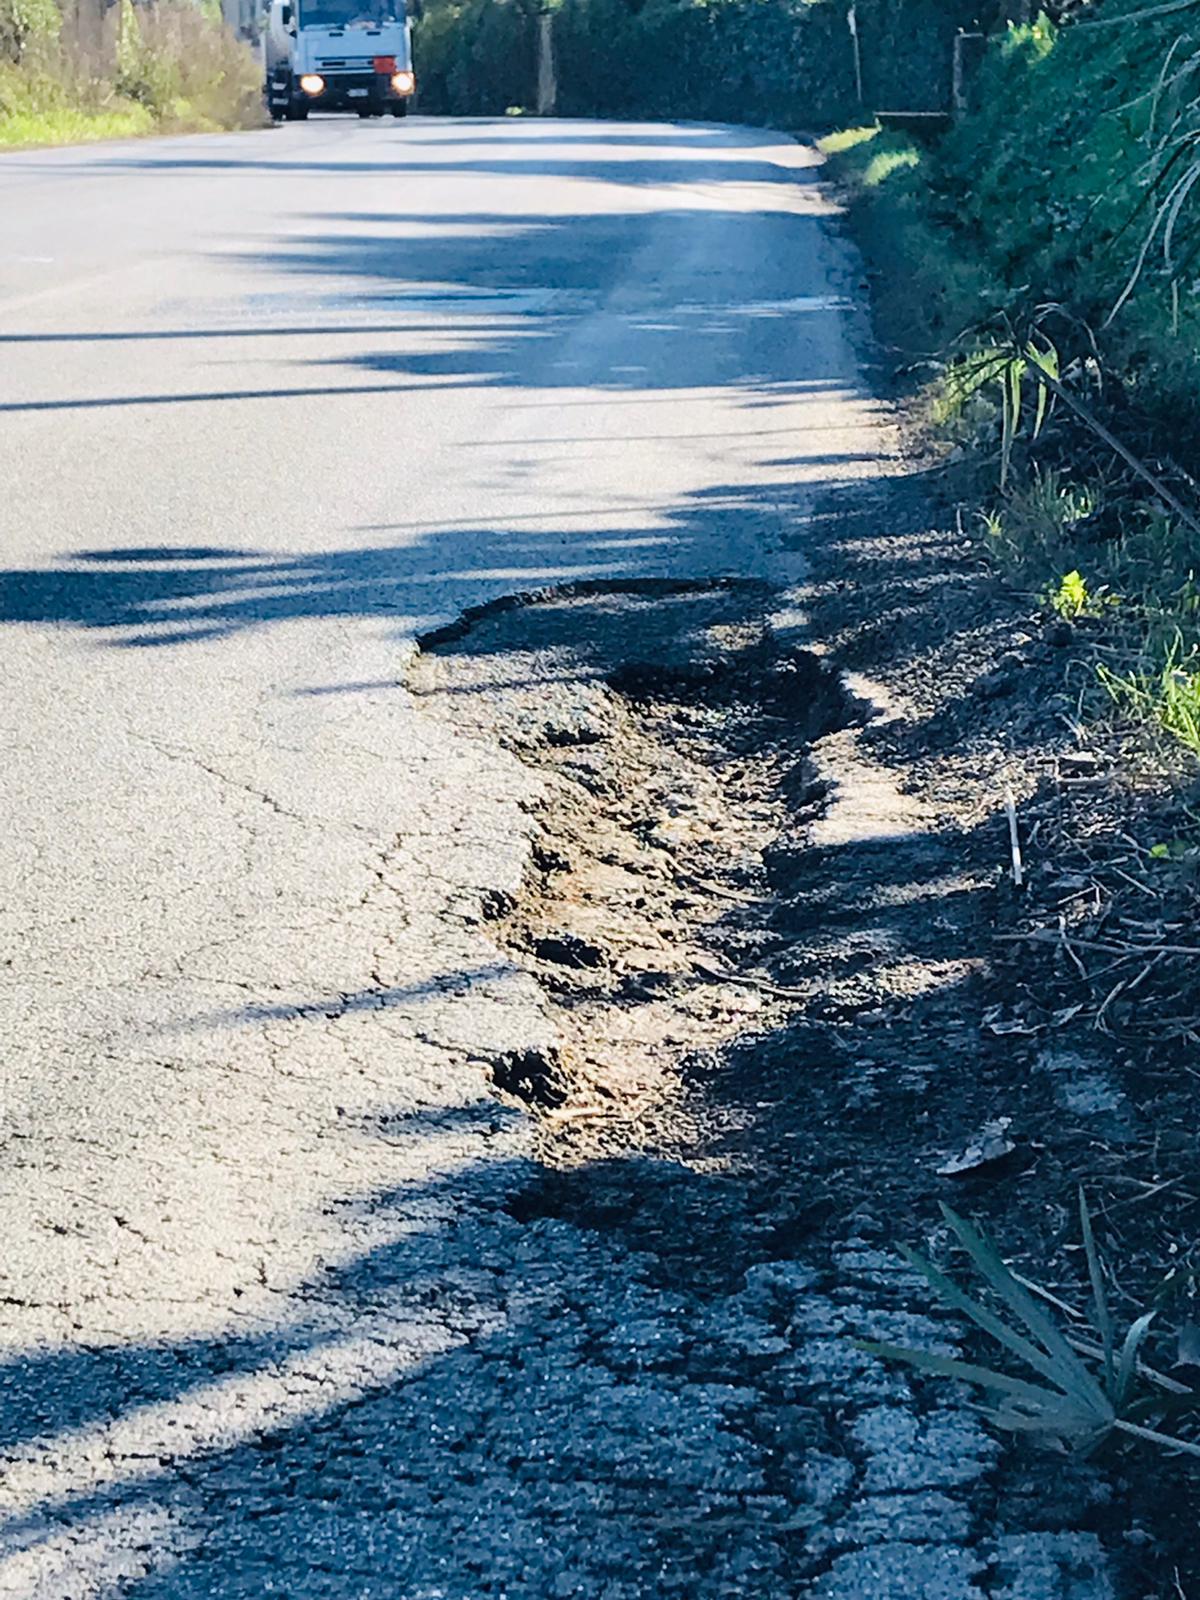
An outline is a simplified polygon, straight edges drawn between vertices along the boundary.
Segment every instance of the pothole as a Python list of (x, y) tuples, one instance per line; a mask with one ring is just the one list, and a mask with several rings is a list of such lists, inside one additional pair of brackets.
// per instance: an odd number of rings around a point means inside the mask
[(542, 984), (562, 1042), (556, 1059), (507, 1056), (492, 1067), (496, 1088), (537, 1112), (553, 1163), (701, 1145), (696, 1109), (681, 1091), (681, 1072), (688, 1059), (709, 1059), (739, 1035), (776, 1027), (794, 1001), (770, 980), (772, 886), (767, 864), (820, 804), (821, 787), (807, 754), (813, 741), (852, 721), (855, 709), (833, 674), (813, 654), (781, 646), (768, 627), (768, 589), (757, 583), (724, 580), (708, 583), (583, 584), (483, 606), (425, 640), (408, 678), (412, 691), (467, 733), (500, 743), (545, 776), (527, 880), (516, 901), (494, 896), (484, 908), (494, 937)]
[[(1043, 1526), (1073, 1530), (1103, 1511), (1085, 1479), (1022, 1464), (985, 1470), (991, 1451), (975, 1420), (942, 1390), (873, 1363), (855, 1341), (941, 1338), (913, 1280), (890, 1254), (897, 1238), (917, 1238), (949, 1182), (940, 1171), (946, 1151), (1037, 1085), (1066, 1097), (1068, 1073), (1014, 1074), (1013, 1039), (982, 1026), (997, 993), (988, 968), (1004, 874), (992, 832), (949, 828), (880, 728), (815, 654), (792, 648), (770, 628), (771, 593), (757, 584), (580, 585), (480, 609), (428, 642), (409, 680), (428, 708), (470, 736), (505, 746), (541, 778), (529, 867), (521, 892), (484, 903), (489, 932), (539, 984), (559, 1037), (554, 1052), (521, 1051), (491, 1062), (496, 1095), (531, 1111), (542, 1143), (523, 1187), (503, 1200), (535, 1255), (583, 1229), (614, 1301), (628, 1272), (664, 1295), (652, 1329), (618, 1309), (621, 1347), (670, 1376), (750, 1398), (736, 1423), (764, 1463), (765, 1499), (783, 1511), (776, 1544), (790, 1592), (860, 1593), (874, 1581), (913, 1594), (963, 1553), (961, 1530)], [(1015, 1204), (1012, 1186), (992, 1198), (1000, 1210)], [(956, 1204), (981, 1198), (958, 1187)]]
[(545, 1110), (560, 1107), (570, 1098), (570, 1084), (555, 1053), (544, 1050), (529, 1049), (502, 1053), (492, 1064), (492, 1079), (497, 1089), (535, 1110)]

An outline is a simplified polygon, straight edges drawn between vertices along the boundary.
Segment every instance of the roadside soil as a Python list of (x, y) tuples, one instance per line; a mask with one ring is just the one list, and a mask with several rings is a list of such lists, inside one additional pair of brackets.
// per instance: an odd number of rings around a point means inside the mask
[[(520, 1220), (554, 1218), (611, 1235), (654, 1263), (663, 1283), (692, 1294), (731, 1295), (751, 1274), (801, 1259), (812, 1268), (813, 1299), (842, 1310), (804, 1384), (782, 1380), (760, 1351), (745, 1375), (776, 1415), (780, 1482), (799, 1459), (794, 1430), (832, 1461), (865, 1431), (897, 1379), (851, 1347), (854, 1334), (928, 1343), (929, 1290), (887, 1254), (898, 1241), (942, 1251), (939, 1200), (982, 1219), (1019, 1271), (1045, 1288), (1083, 1329), (1087, 1292), (1075, 1197), (1085, 1184), (1111, 1264), (1113, 1312), (1125, 1326), (1147, 1305), (1171, 1264), (1181, 1295), (1190, 1288), (1188, 1227), (1199, 1193), (1185, 1033), (1146, 1040), (1107, 992), (1065, 933), (1082, 918), (1111, 917), (1112, 862), (1136, 880), (1166, 796), (1160, 785), (1116, 786), (1109, 757), (1082, 739), (1071, 696), (1072, 639), (1008, 594), (953, 528), (932, 526), (921, 477), (831, 499), (803, 535), (812, 570), (802, 591), (785, 596), (751, 583), (593, 585), (524, 596), (476, 611), (425, 641), (408, 679), (414, 692), (469, 736), (501, 743), (544, 777), (525, 892), (485, 907), (496, 940), (538, 979), (561, 1045), (488, 1063), (497, 1093), (537, 1114), (542, 1173), (513, 1207)], [(799, 1519), (790, 1575), (822, 1594), (866, 1594), (861, 1550), (971, 1552), (979, 1591), (1038, 1600), (1187, 1595), (1200, 1580), (1191, 1539), (1200, 1505), (1189, 1472), (1145, 1447), (1069, 1463), (1025, 1444), (1007, 1446), (970, 1473), (970, 1533), (938, 1478), (896, 1485), (919, 1493), (884, 1547)], [(904, 1384), (920, 1430), (946, 1414), (947, 1384)], [(874, 1593), (933, 1593), (917, 1570), (870, 1567)], [(1017, 811), (1024, 883), (1014, 886), (1006, 791)], [(999, 1122), (1000, 1158), (973, 1162), (967, 1153)], [(1039, 1567), (1012, 1561), (1015, 1537), (1038, 1540)], [(1176, 1354), (1166, 1332), (1150, 1357), (1169, 1368)], [(1092, 1559), (1104, 1546), (1114, 1589)], [(1177, 958), (1163, 954), (1143, 986)], [(863, 1514), (851, 1491), (844, 1517)]]

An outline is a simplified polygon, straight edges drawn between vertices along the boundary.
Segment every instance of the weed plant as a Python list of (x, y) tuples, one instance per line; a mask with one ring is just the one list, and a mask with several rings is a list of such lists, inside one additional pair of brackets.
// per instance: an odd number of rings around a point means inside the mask
[(127, 0), (108, 16), (103, 38), (83, 42), (52, 0), (0, 0), (0, 146), (21, 146), (135, 136), (158, 131), (208, 131), (257, 125), (262, 119), (260, 72), (251, 52), (224, 27), (218, 15), (183, 0), (165, 0), (135, 7)]
[(1105, 1266), (1096, 1245), (1090, 1213), (1081, 1190), (1079, 1198), (1080, 1223), (1089, 1276), (1095, 1341), (1065, 1331), (1022, 1279), (1013, 1273), (988, 1237), (945, 1204), (941, 1209), (949, 1231), (966, 1255), (983, 1287), (983, 1295), (970, 1294), (925, 1257), (903, 1246), (900, 1253), (949, 1308), (967, 1318), (999, 1347), (1015, 1371), (894, 1344), (863, 1342), (860, 1347), (870, 1354), (904, 1363), (927, 1375), (960, 1381), (982, 1391), (989, 1399), (982, 1413), (1001, 1430), (1034, 1436), (1045, 1443), (1087, 1454), (1117, 1434), (1136, 1438), (1165, 1450), (1200, 1456), (1200, 1446), (1150, 1425), (1196, 1399), (1142, 1364), (1141, 1353), (1155, 1317), (1153, 1309), (1138, 1316), (1120, 1338), (1109, 1307)]

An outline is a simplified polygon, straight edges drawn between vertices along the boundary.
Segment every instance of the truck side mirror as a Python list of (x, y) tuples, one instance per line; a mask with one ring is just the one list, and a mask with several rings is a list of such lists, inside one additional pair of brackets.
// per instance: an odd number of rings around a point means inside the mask
[(281, 9), (281, 22), (284, 27), (290, 27), (292, 22), (293, 14), (293, 5), (285, 3)]

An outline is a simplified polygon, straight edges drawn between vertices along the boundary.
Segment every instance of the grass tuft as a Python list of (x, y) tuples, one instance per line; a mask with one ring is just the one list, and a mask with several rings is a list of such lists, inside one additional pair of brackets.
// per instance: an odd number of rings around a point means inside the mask
[(990, 1303), (966, 1292), (924, 1256), (902, 1247), (901, 1255), (951, 1309), (968, 1318), (995, 1343), (1018, 1369), (1017, 1373), (898, 1345), (862, 1341), (858, 1347), (871, 1354), (903, 1363), (931, 1376), (960, 1381), (983, 1391), (990, 1398), (982, 1413), (1001, 1430), (1033, 1436), (1067, 1450), (1088, 1454), (1116, 1434), (1129, 1435), (1171, 1451), (1200, 1457), (1200, 1446), (1152, 1427), (1173, 1404), (1154, 1387), (1139, 1359), (1155, 1313), (1139, 1315), (1119, 1342), (1108, 1304), (1105, 1267), (1095, 1241), (1089, 1209), (1080, 1190), (1079, 1215), (1092, 1295), (1093, 1320), (1098, 1346), (1066, 1334), (1020, 1279), (1013, 1274), (990, 1239), (947, 1205), (940, 1207), (945, 1221), (990, 1297)]

